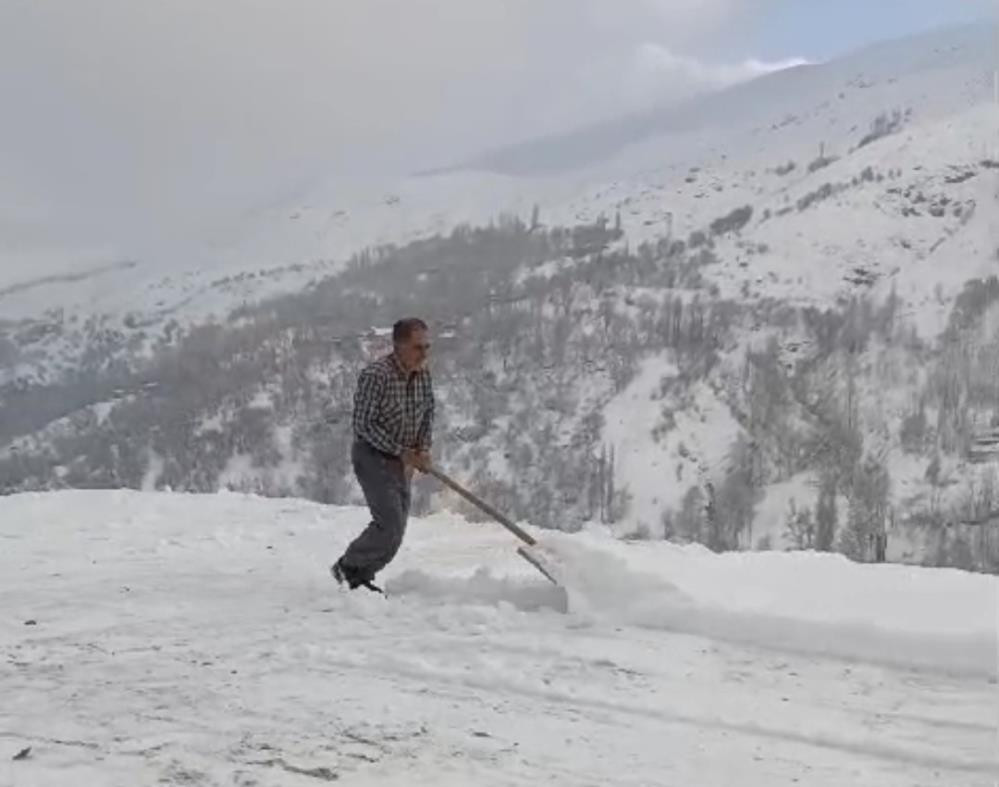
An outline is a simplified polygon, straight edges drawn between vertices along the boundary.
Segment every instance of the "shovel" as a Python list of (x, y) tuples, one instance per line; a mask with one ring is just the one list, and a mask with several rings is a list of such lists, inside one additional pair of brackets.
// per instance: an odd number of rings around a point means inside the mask
[(545, 566), (541, 559), (529, 549), (537, 546), (537, 540), (497, 510), (436, 468), (431, 467), (426, 471), (445, 485), (479, 508), (502, 525), (523, 543), (517, 550), (518, 554), (526, 560), (554, 584), (559, 585), (553, 572)]

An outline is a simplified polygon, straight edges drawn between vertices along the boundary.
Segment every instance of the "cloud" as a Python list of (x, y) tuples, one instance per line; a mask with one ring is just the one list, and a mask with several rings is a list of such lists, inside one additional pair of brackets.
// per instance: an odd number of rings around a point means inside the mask
[(636, 48), (631, 66), (626, 78), (633, 102), (641, 104), (705, 90), (722, 88), (782, 70), (807, 64), (811, 62), (803, 58), (790, 58), (773, 62), (766, 62), (752, 58), (736, 64), (714, 63), (678, 54), (659, 44), (645, 43)]
[(130, 240), (166, 235), (254, 202), (279, 199), (306, 179), (327, 172), (396, 172), (453, 161), (488, 147), (567, 129), (652, 101), (729, 82), (769, 68), (770, 64), (717, 65), (697, 58), (698, 49), (739, 14), (760, 6), (747, 0), (351, 0), (175, 0), (153, 3), (130, 0), (5, 0), (0, 5), (0, 186), (0, 212), (5, 202), (31, 206), (32, 216), (44, 215), (77, 233)]

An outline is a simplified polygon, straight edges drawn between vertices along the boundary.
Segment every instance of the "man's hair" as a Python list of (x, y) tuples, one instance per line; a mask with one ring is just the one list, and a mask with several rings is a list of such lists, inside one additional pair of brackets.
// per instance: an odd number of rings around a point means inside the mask
[(398, 320), (393, 327), (393, 343), (398, 344), (407, 341), (417, 330), (428, 331), (428, 326), (424, 321), (418, 318), (411, 317)]

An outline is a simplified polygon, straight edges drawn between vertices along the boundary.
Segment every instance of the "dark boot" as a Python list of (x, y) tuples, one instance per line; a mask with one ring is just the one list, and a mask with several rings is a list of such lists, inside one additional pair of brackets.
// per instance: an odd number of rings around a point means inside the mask
[(341, 586), (345, 582), (352, 591), (358, 587), (364, 587), (373, 592), (384, 594), (384, 591), (370, 580), (362, 578), (357, 571), (350, 567), (343, 564), (342, 560), (338, 560), (331, 568), (331, 574)]

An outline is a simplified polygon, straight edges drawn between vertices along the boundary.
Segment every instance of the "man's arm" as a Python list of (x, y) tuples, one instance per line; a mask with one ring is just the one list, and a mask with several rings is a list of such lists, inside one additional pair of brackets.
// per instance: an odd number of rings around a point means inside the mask
[(363, 370), (359, 377), (354, 401), (353, 428), (355, 434), (377, 449), (394, 456), (401, 456), (403, 447), (393, 439), (377, 421), (378, 408), (385, 393), (385, 381), (382, 376), (370, 370)]

